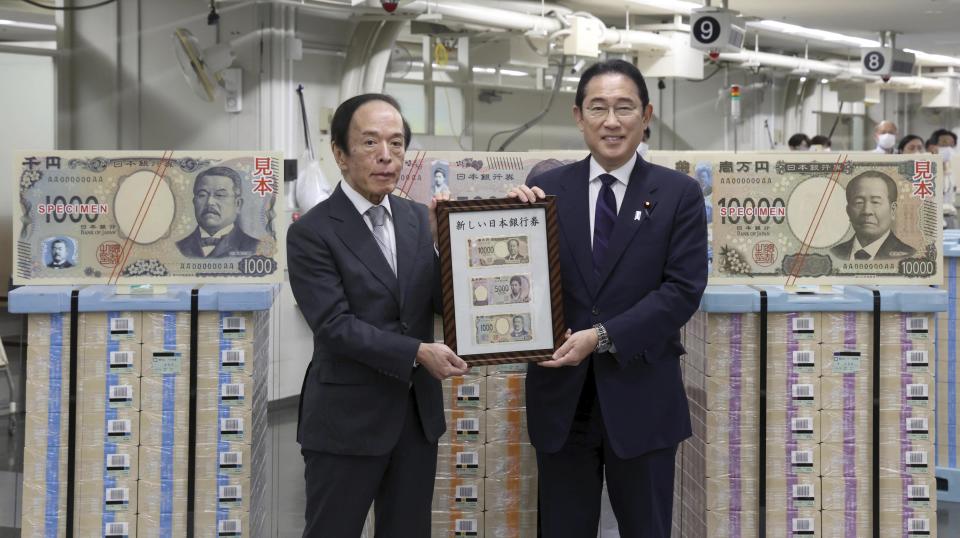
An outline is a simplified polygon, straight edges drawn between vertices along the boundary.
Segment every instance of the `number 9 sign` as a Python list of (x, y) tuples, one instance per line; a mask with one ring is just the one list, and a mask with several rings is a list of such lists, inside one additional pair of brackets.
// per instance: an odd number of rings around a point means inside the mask
[(696, 41), (703, 44), (710, 44), (716, 41), (720, 34), (720, 24), (718, 20), (711, 16), (703, 16), (694, 21), (692, 28), (692, 33)]

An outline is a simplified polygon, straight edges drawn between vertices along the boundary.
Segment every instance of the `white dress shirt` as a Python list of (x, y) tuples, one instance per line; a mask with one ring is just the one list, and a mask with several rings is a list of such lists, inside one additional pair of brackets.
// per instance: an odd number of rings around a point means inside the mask
[(604, 174), (610, 174), (618, 179), (611, 185), (616, 201), (617, 210), (618, 214), (623, 201), (633, 168), (638, 157), (635, 152), (630, 160), (622, 166), (614, 170), (608, 172), (590, 156), (589, 197), (589, 211), (590, 233), (591, 249), (593, 238), (595, 225), (594, 223), (597, 200), (602, 186), (602, 182), (599, 177)]
[[(861, 245), (858, 238), (854, 235), (853, 247), (852, 247), (849, 259), (851, 261), (864, 261), (873, 260), (880, 248), (889, 236), (891, 232), (888, 230), (885, 234), (868, 245), (864, 246)], [(867, 260), (857, 260), (855, 256), (857, 252), (862, 249), (867, 252), (870, 256)]]
[[(233, 231), (235, 225), (231, 224), (223, 228), (216, 233), (212, 235), (208, 233), (201, 227), (199, 228), (201, 240), (212, 237), (221, 240), (227, 235)], [(208, 246), (202, 246), (201, 249), (205, 257), (210, 255), (217, 245), (210, 245)]]
[[(366, 211), (375, 205), (350, 186), (346, 179), (340, 182), (341, 187), (348, 198), (353, 204), (362, 217), (369, 230), (373, 233), (373, 223)], [(389, 199), (389, 195), (383, 197), (383, 199), (379, 205), (386, 209), (386, 214), (384, 222), (384, 226), (393, 257), (392, 266), (397, 268), (397, 257), (396, 239), (392, 217), (392, 212)]]

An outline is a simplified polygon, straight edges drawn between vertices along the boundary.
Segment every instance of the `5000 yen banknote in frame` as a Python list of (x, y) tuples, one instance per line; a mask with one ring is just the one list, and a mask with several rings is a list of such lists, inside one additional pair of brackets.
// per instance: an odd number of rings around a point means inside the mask
[(98, 152), (92, 151), (40, 151), (15, 154), (15, 175), (19, 186), (14, 201), (14, 284), (111, 284), (237, 282), (280, 282), (283, 272), (284, 240), (277, 214), (277, 203), (282, 200), (282, 156), (278, 153), (257, 152), (151, 151)]
[(712, 223), (713, 261), (710, 279), (713, 284), (741, 283), (790, 285), (809, 284), (942, 284), (942, 165), (935, 155), (886, 156), (867, 154), (816, 155), (744, 153), (718, 155), (712, 194)]
[(444, 342), (471, 365), (535, 362), (549, 359), (562, 342), (564, 323), (559, 265), (559, 233), (554, 196), (531, 204), (505, 199), (438, 202), (438, 228), (443, 306)]

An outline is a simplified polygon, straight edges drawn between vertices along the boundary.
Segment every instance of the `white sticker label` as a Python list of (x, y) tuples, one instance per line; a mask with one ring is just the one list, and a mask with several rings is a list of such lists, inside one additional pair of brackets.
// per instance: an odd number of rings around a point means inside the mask
[(793, 352), (793, 364), (796, 366), (807, 366), (814, 365), (815, 359), (814, 352), (811, 350), (798, 350)]
[(813, 452), (809, 450), (795, 450), (791, 452), (791, 460), (793, 465), (811, 465), (813, 462)]
[(913, 399), (928, 399), (929, 395), (928, 384), (909, 384), (906, 386), (907, 390), (908, 398)]
[(110, 454), (107, 458), (107, 470), (128, 470), (130, 467), (130, 456), (127, 454)]
[(134, 327), (133, 318), (112, 318), (110, 321), (110, 332), (113, 334), (128, 334), (133, 332)]
[(221, 353), (221, 365), (229, 367), (242, 367), (245, 363), (244, 349), (233, 349), (231, 350), (223, 350)]
[(109, 353), (108, 364), (111, 369), (128, 368), (133, 366), (133, 351), (112, 351)]
[(925, 317), (907, 317), (906, 320), (907, 330), (910, 332), (928, 332), (928, 319)]
[(105, 524), (104, 536), (108, 538), (119, 537), (125, 537), (129, 534), (127, 522), (111, 522)]
[(812, 317), (797, 317), (792, 320), (792, 332), (803, 332), (812, 333), (813, 329), (814, 321)]
[(218, 493), (219, 500), (222, 502), (236, 502), (242, 500), (242, 490), (240, 485), (227, 485), (225, 486), (219, 486)]
[(461, 532), (462, 533), (469, 533), (475, 536), (478, 531), (478, 523), (476, 519), (455, 519), (455, 533), (458, 533), (459, 536)]
[(928, 459), (927, 452), (924, 450), (905, 451), (905, 462), (907, 466), (928, 466)]
[(925, 518), (908, 518), (908, 532), (913, 533), (929, 533), (930, 529), (929, 519)]
[(243, 420), (239, 418), (222, 418), (220, 421), (221, 434), (238, 434), (243, 433)]
[(796, 499), (812, 499), (814, 495), (814, 488), (812, 484), (797, 484), (792, 486), (793, 498)]
[(906, 428), (908, 432), (915, 433), (928, 433), (928, 422), (927, 418), (923, 417), (908, 417), (906, 420)]
[(479, 385), (475, 384), (470, 384), (466, 385), (462, 385), (458, 387), (457, 398), (461, 400), (466, 399), (472, 399), (479, 398)]
[(477, 452), (458, 452), (456, 455), (456, 463), (457, 467), (474, 467), (478, 466), (479, 460), (479, 456)]
[(108, 420), (107, 425), (107, 431), (108, 435), (129, 435), (131, 432), (131, 421), (128, 419), (114, 419), (112, 420)]
[(218, 522), (218, 534), (223, 535), (227, 533), (234, 534), (238, 534), (242, 532), (241, 520), (235, 519), (228, 519), (226, 520), (222, 520)]
[(222, 324), (222, 328), (224, 332), (240, 332), (245, 330), (245, 318), (241, 317), (224, 317)]
[(793, 384), (792, 387), (792, 393), (793, 399), (813, 399), (814, 393), (814, 388), (812, 384)]
[(455, 502), (476, 502), (478, 499), (478, 487), (474, 485), (465, 485), (461, 486), (456, 486)]
[(130, 385), (115, 385), (110, 387), (109, 388), (109, 400), (114, 401), (122, 401), (131, 400), (133, 397), (133, 387)]
[(811, 417), (797, 417), (791, 419), (791, 428), (793, 432), (812, 432), (813, 428), (813, 421)]
[(907, 366), (929, 366), (928, 356), (928, 352), (925, 350), (910, 350), (905, 353)]
[(242, 452), (221, 452), (219, 459), (219, 464), (221, 468), (227, 467), (230, 468), (242, 467)]
[(929, 491), (929, 486), (925, 485), (911, 485), (907, 487), (907, 495), (908, 499), (913, 500), (929, 500), (930, 496)]
[(792, 521), (793, 532), (810, 532), (814, 531), (814, 522), (813, 518), (794, 518)]
[(461, 418), (457, 420), (457, 426), (456, 428), (458, 432), (471, 433), (479, 433), (479, 420), (475, 418)]
[(107, 488), (105, 492), (105, 499), (108, 504), (125, 504), (129, 502), (129, 492), (128, 488)]
[(242, 399), (244, 396), (244, 384), (240, 383), (230, 383), (221, 385), (221, 399)]

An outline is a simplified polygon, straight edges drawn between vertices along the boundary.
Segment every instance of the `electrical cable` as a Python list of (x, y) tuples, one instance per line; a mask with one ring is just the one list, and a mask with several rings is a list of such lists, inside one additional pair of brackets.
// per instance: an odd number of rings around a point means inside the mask
[(842, 116), (842, 112), (844, 101), (840, 101), (836, 118), (827, 136), (828, 139), (832, 139), (834, 132), (837, 127), (840, 120)]
[(698, 79), (684, 79), (684, 80), (689, 82), (696, 83), (704, 82), (708, 80), (718, 73), (722, 68), (722, 66), (718, 65), (716, 69), (709, 75), (706, 77), (702, 79), (696, 80)]
[(118, 0), (103, 0), (97, 3), (81, 6), (53, 6), (41, 3), (34, 0), (22, 0), (23, 2), (36, 7), (56, 11), (76, 11), (96, 8), (116, 2)]
[(501, 144), (497, 151), (504, 151), (510, 143), (542, 119), (548, 112), (552, 106), (553, 102), (561, 87), (564, 70), (566, 67), (567, 55), (563, 55), (559, 64), (557, 73), (555, 77), (553, 89), (546, 105), (538, 114), (528, 121), (518, 127), (498, 132), (493, 134), (488, 141), (487, 151), (490, 151), (494, 138), (502, 134), (513, 133), (503, 144)]

